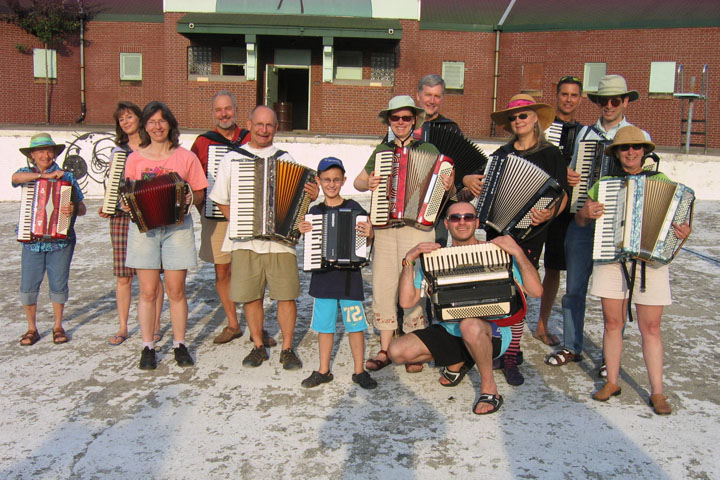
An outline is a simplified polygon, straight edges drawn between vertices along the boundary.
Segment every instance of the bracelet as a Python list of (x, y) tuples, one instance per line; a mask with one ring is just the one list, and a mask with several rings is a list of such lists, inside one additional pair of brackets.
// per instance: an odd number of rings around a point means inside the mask
[(404, 257), (402, 261), (402, 265), (403, 267), (407, 266), (411, 266), (414, 267), (416, 262), (414, 261), (409, 261)]

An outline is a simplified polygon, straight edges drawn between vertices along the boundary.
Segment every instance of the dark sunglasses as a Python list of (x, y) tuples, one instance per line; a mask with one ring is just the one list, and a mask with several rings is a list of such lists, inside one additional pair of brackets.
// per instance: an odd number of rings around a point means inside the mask
[(401, 120), (408, 123), (413, 121), (415, 117), (413, 116), (408, 115), (404, 116), (394, 115), (390, 115), (389, 117), (390, 121), (395, 122), (397, 122)]
[(448, 216), (449, 221), (452, 223), (459, 223), (462, 219), (466, 222), (470, 222), (476, 219), (476, 218), (475, 214), (471, 213), (466, 213), (464, 214), (452, 214)]
[(621, 97), (616, 97), (612, 98), (606, 97), (599, 97), (598, 100), (598, 104), (603, 107), (608, 105), (610, 102), (613, 107), (617, 107), (623, 102), (623, 98)]
[(580, 84), (582, 83), (580, 79), (578, 77), (574, 76), (563, 76), (559, 81), (558, 83), (562, 84), (563, 83), (568, 83), (572, 82)]
[(633, 150), (638, 151), (645, 149), (643, 144), (623, 144), (625, 145), (621, 145), (618, 147), (620, 151), (626, 152), (632, 148)]
[(519, 118), (519, 119), (524, 120), (528, 118), (529, 114), (527, 113), (520, 113), (522, 114), (514, 115), (510, 115), (509, 114), (508, 119), (510, 123), (514, 122), (515, 120)]

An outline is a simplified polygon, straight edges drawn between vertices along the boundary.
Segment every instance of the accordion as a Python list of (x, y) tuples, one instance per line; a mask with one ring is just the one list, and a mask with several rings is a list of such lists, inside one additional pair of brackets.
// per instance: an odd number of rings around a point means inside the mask
[(605, 205), (605, 214), (596, 221), (593, 248), (593, 261), (610, 262), (628, 258), (636, 258), (652, 264), (667, 264), (671, 262), (685, 241), (676, 237), (672, 224), (691, 223), (695, 196), (693, 190), (682, 184), (653, 179), (645, 175), (637, 175), (624, 178), (610, 178), (600, 180), (598, 184), (598, 201)]
[[(210, 145), (208, 148), (207, 175), (208, 184), (207, 193), (212, 191), (220, 162), (225, 154), (230, 150), (230, 147), (223, 145)], [(204, 210), (204, 215), (206, 218), (226, 220), (224, 216), (215, 202), (210, 199), (206, 196)]]
[(367, 222), (367, 216), (360, 210), (342, 209), (333, 209), (324, 214), (311, 214), (305, 216), (305, 220), (312, 224), (312, 230), (304, 234), (304, 271), (322, 270), (329, 268), (358, 268), (368, 264), (369, 250), (366, 237), (359, 235), (356, 228), (359, 222)]
[(72, 223), (72, 217), (61, 213), (61, 208), (72, 203), (72, 183), (64, 180), (39, 179), (22, 185), (17, 240), (25, 243), (39, 240), (43, 241), (65, 239), (69, 234)]
[(274, 157), (267, 158), (253, 157), (232, 158), (231, 163), (230, 222), (228, 226), (229, 238), (235, 240), (245, 240), (253, 238), (259, 238), (277, 241), (290, 246), (297, 244), (300, 234), (298, 227), (307, 212), (311, 200), (304, 190), (305, 183), (315, 180), (315, 171), (291, 161), (280, 160)]
[(560, 149), (564, 157), (569, 161), (572, 157), (576, 138), (579, 128), (579, 124), (575, 123), (558, 122), (554, 122), (544, 131), (547, 141)]
[(581, 178), (579, 183), (573, 188), (570, 199), (570, 213), (577, 213), (583, 206), (587, 198), (588, 189), (598, 180), (603, 177), (624, 175), (624, 172), (619, 162), (614, 156), (605, 154), (605, 149), (612, 142), (608, 140), (596, 141), (594, 140), (578, 142), (578, 146), (577, 153), (571, 167), (580, 174)]
[(431, 231), (439, 219), (439, 215), (447, 198), (441, 175), (451, 175), (453, 167), (453, 160), (441, 154), (437, 155), (419, 150), (404, 147), (389, 151), (377, 152), (375, 159), (375, 174), (383, 178), (379, 186), (372, 192), (371, 201), (370, 221), (374, 226), (387, 227), (410, 225), (422, 230)]
[(530, 209), (549, 209), (558, 206), (563, 194), (561, 186), (542, 169), (521, 157), (509, 153), (506, 157), (492, 157), (487, 170), (483, 189), (477, 203), (477, 214), (481, 227), (486, 229), (490, 228), (501, 235), (509, 234), (519, 241), (527, 240), (538, 234), (549, 222), (535, 226), (531, 225)]
[(122, 195), (124, 201), (129, 207), (131, 220), (137, 225), (139, 232), (144, 233), (155, 228), (183, 223), (187, 209), (185, 203), (185, 198), (189, 188), (184, 180), (175, 171), (168, 174), (158, 175), (152, 178), (126, 182)]
[(490, 243), (479, 244), (442, 248), (420, 256), (424, 276), (430, 288), (430, 297), (433, 307), (435, 318), (440, 321), (458, 321), (464, 318), (473, 318), (504, 317), (510, 314), (516, 304), (518, 292), (514, 280), (512, 270), (512, 257), (498, 246)]
[(109, 215), (115, 215), (120, 193), (121, 186), (123, 182), (125, 166), (127, 159), (127, 153), (123, 151), (116, 151), (113, 155), (111, 164), (111, 168), (108, 174), (108, 178), (102, 206), (102, 213)]
[(480, 171), (484, 170), (488, 162), (488, 158), (478, 146), (456, 129), (446, 124), (432, 123), (427, 123), (422, 126), (423, 141), (430, 143), (436, 147), (443, 155), (453, 159), (455, 171), (455, 182), (459, 191), (462, 187), (462, 180), (464, 176)]

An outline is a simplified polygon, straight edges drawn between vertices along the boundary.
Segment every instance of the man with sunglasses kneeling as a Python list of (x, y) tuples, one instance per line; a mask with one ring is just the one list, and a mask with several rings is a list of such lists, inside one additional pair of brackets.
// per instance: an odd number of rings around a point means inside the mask
[[(473, 413), (480, 415), (495, 413), (501, 407), (503, 400), (495, 383), (492, 366), (492, 359), (501, 355), (510, 343), (510, 327), (498, 327), (493, 321), (477, 318), (465, 318), (458, 322), (439, 322), (424, 329), (418, 330), (393, 340), (388, 349), (388, 356), (394, 363), (403, 364), (434, 360), (436, 366), (443, 366), (440, 382), (443, 386), (455, 386), (460, 382), (472, 364), (476, 363), (481, 379), (481, 393), (473, 408)], [(403, 259), (399, 287), (399, 301), (401, 306), (415, 305), (422, 295), (422, 271), (417, 261), (420, 255), (441, 248), (439, 244), (432, 242), (423, 242), (410, 249)], [(521, 248), (510, 236), (495, 237), (492, 242), (513, 256), (513, 272), (515, 280), (520, 287), (517, 294), (538, 297), (542, 294), (542, 287), (538, 273)], [(472, 245), (480, 243), (474, 236), (479, 224), (473, 206), (465, 201), (450, 205), (445, 223), (452, 239), (453, 246)], [(518, 314), (525, 317), (523, 310)]]

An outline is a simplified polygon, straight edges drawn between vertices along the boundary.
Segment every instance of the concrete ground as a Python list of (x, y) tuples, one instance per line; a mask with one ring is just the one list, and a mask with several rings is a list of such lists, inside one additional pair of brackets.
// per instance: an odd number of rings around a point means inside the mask
[[(334, 382), (309, 390), (299, 384), (317, 365), (316, 334), (309, 330), (311, 299), (305, 295), (300, 300), (294, 344), (305, 365), (301, 371), (284, 371), (278, 363), (279, 348), (270, 349), (270, 360), (258, 368), (244, 368), (240, 363), (251, 347), (247, 335), (224, 346), (211, 343), (226, 321), (215, 292), (213, 266), (202, 263), (188, 274), (189, 321), (187, 339), (197, 366), (183, 370), (174, 364), (168, 308), (163, 313), (163, 332), (157, 371), (138, 370), (141, 343), (134, 306), (131, 311), (131, 338), (119, 347), (106, 343), (117, 328), (108, 223), (91, 213), (77, 222), (78, 242), (73, 263), (65, 326), (72, 341), (60, 346), (51, 342), (51, 309), (44, 283), (39, 303), (39, 327), (42, 338), (34, 347), (20, 347), (18, 340), (27, 327), (18, 297), (21, 248), (14, 238), (18, 203), (0, 203), (0, 254), (6, 259), (0, 268), (5, 288), (0, 291), (0, 382), (0, 478), (121, 478), (194, 479), (217, 478), (390, 478), (401, 479), (478, 478), (720, 478), (720, 356), (716, 353), (720, 335), (716, 299), (720, 285), (719, 202), (698, 202), (692, 237), (671, 267), (675, 303), (667, 309), (663, 320), (666, 393), (675, 411), (668, 417), (655, 416), (647, 405), (649, 392), (636, 323), (627, 327), (621, 384), (624, 393), (602, 404), (589, 397), (601, 384), (596, 375), (602, 335), (601, 309), (597, 298), (588, 299), (585, 362), (557, 368), (543, 364), (543, 357), (552, 350), (531, 337), (527, 329), (523, 340), (525, 385), (511, 388), (496, 371), (505, 404), (495, 416), (475, 417), (470, 409), (479, 392), (479, 377), (475, 371), (455, 389), (438, 386), (438, 370), (426, 367), (421, 374), (407, 375), (403, 367), (391, 366), (374, 375), (380, 387), (368, 392), (351, 383), (352, 362), (346, 337), (337, 335), (333, 366)], [(273, 303), (266, 301), (267, 329), (280, 340)], [(551, 318), (551, 331), (562, 331), (559, 298)], [(531, 302), (528, 325), (534, 329), (539, 302)], [(368, 333), (367, 353), (377, 352), (379, 341)], [(369, 269), (365, 270), (367, 310), (370, 314)], [(302, 290), (306, 292), (310, 275), (301, 272)], [(95, 212), (101, 201), (89, 201), (89, 212)]]

